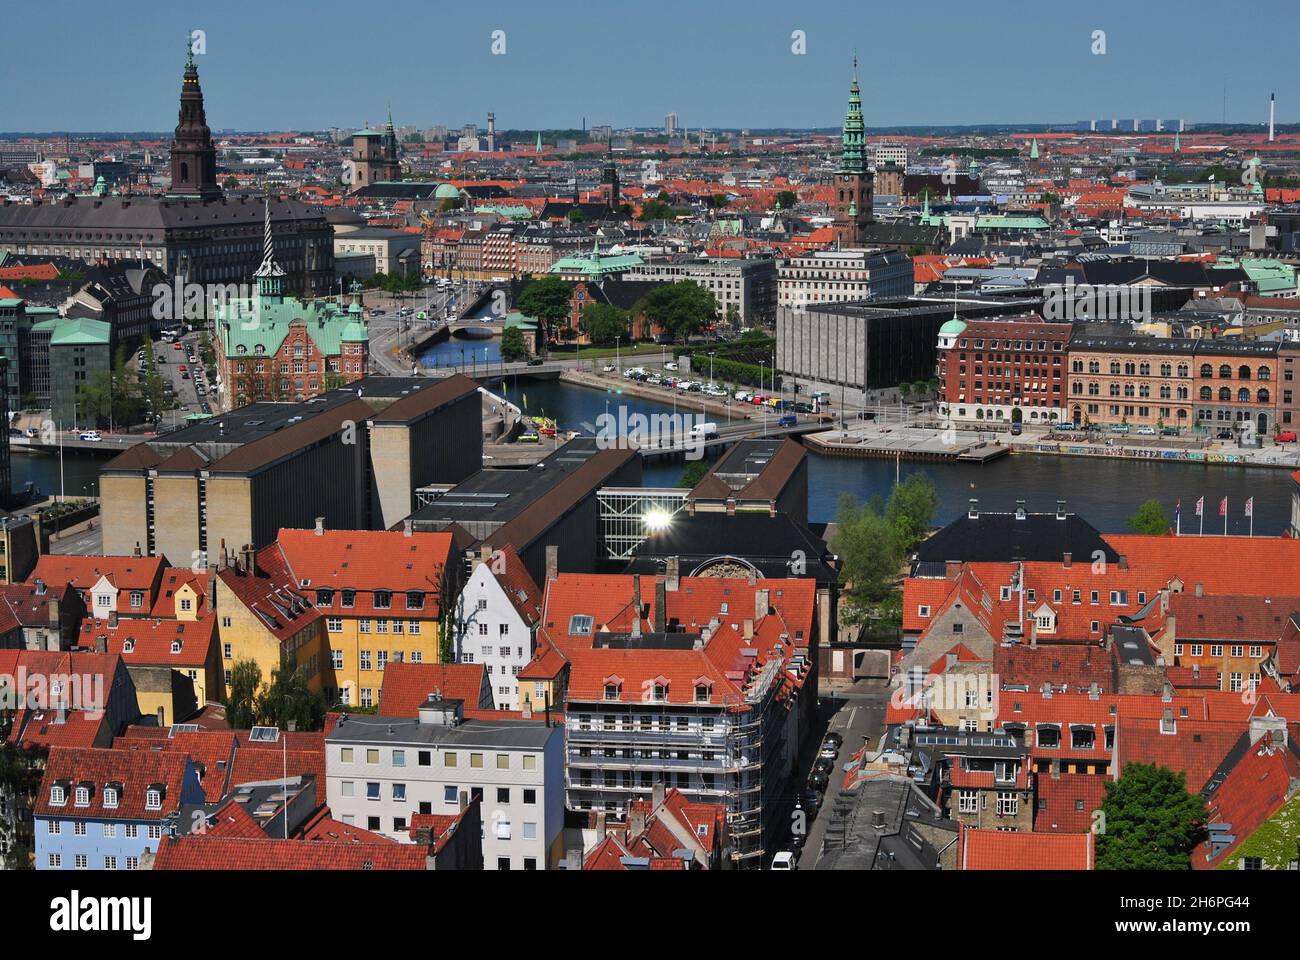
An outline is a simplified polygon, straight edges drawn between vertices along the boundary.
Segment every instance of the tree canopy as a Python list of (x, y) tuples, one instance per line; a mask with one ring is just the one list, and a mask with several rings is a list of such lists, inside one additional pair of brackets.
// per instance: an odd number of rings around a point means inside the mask
[(528, 348), (522, 330), (517, 326), (511, 326), (505, 328), (502, 334), (500, 348), (502, 358), (508, 362), (522, 360), (528, 356)]
[(1151, 499), (1144, 502), (1134, 514), (1128, 518), (1127, 524), (1132, 531), (1139, 534), (1156, 535), (1164, 535), (1172, 525), (1171, 521), (1159, 500)]
[(712, 292), (692, 281), (687, 280), (657, 286), (641, 299), (640, 307), (651, 321), (661, 327), (675, 339), (684, 340), (693, 335), (713, 320), (718, 310), (717, 302)]
[(1184, 773), (1151, 764), (1129, 763), (1117, 781), (1107, 783), (1097, 838), (1097, 869), (1128, 870), (1185, 870), (1190, 868), (1191, 852), (1204, 837), (1205, 806), (1201, 798), (1187, 791)]
[(627, 312), (611, 305), (597, 302), (588, 302), (583, 308), (579, 324), (594, 344), (606, 344), (614, 342), (616, 338), (628, 339), (629, 323)]
[(549, 342), (551, 330), (569, 316), (572, 285), (556, 276), (547, 275), (525, 286), (517, 301), (517, 308), (524, 314), (537, 320), (542, 327), (543, 335), (543, 342)]

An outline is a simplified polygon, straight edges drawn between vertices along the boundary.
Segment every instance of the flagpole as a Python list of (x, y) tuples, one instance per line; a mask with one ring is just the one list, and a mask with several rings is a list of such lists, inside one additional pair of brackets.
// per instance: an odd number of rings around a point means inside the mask
[(1224, 529), (1224, 534), (1226, 537), (1228, 530), (1228, 516), (1227, 499), (1225, 496), (1223, 503)]

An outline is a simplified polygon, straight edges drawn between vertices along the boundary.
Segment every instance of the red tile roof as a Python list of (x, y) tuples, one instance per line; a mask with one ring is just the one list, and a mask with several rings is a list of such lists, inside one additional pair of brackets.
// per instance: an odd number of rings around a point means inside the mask
[(1051, 832), (1076, 834), (1089, 832), (1093, 824), (1093, 813), (1100, 808), (1105, 795), (1105, 787), (1110, 778), (1099, 775), (1061, 773), (1058, 777), (1043, 772), (1036, 779), (1038, 805), (1035, 810), (1033, 829), (1037, 832)]
[[(49, 751), (38, 796), (33, 807), (34, 815), (61, 818), (92, 818), (134, 820), (158, 820), (180, 808), (187, 787), (197, 789), (197, 775), (188, 757), (180, 753), (147, 754), (136, 751), (99, 748), (72, 748), (55, 746)], [(147, 809), (147, 791), (155, 786), (161, 789), (160, 810)], [(105, 804), (105, 788), (111, 784), (118, 788), (117, 806)], [(88, 805), (80, 806), (76, 804), (76, 789), (82, 785), (89, 787)], [(52, 788), (57, 784), (64, 788), (65, 802), (57, 805), (52, 802)]]
[(157, 870), (280, 870), (316, 871), (335, 870), (427, 870), (427, 849), (416, 845), (399, 843), (383, 844), (317, 839), (309, 842), (293, 839), (218, 837), (199, 835), (184, 835), (164, 839), (160, 845), (153, 868)]
[(82, 649), (94, 649), (98, 640), (104, 638), (108, 654), (121, 655), (126, 666), (168, 666), (176, 668), (201, 668), (207, 663), (216, 639), (216, 616), (206, 616), (196, 621), (183, 621), (172, 619), (141, 619), (121, 618), (112, 626), (107, 620), (91, 619), (83, 621), (77, 643)]
[(978, 829), (962, 825), (960, 829), (958, 870), (1094, 870), (1094, 846), (1092, 833), (1071, 834), (1033, 833)]
[(218, 573), (218, 577), (243, 605), (256, 615), (270, 633), (282, 642), (291, 638), (301, 631), (320, 621), (321, 615), (300, 588), (298, 581), (274, 544), (258, 552), (256, 559), (256, 572), (252, 574), (230, 567)]
[(1215, 854), (1208, 839), (1199, 846), (1192, 856), (1193, 869), (1211, 869), (1220, 864), (1261, 826), (1275, 814), (1294, 792), (1294, 785), (1300, 777), (1300, 760), (1283, 744), (1275, 743), (1271, 733), (1267, 733), (1251, 747), (1207, 800), (1207, 824), (1224, 824), (1235, 840)]
[(439, 664), (396, 662), (386, 666), (380, 697), (381, 710), (385, 716), (404, 717), (417, 717), (419, 708), (432, 692), (440, 692), (444, 699), (461, 699), (467, 710), (493, 708), (493, 703), (490, 686), (485, 687), (486, 673), (483, 664)]
[[(312, 591), (322, 588), (335, 589), (334, 605), (325, 610), (343, 610), (338, 590), (349, 589), (357, 591), (355, 607), (348, 610), (350, 616), (396, 615), (400, 613), (422, 619), (435, 619), (441, 616), (441, 592), (452, 549), (452, 536), (448, 533), (413, 533), (408, 536), (403, 531), (324, 531), (319, 535), (313, 530), (281, 529), (276, 543), (258, 554), (259, 564), (263, 554), (278, 550), (299, 589)], [(407, 591), (420, 591), (425, 595), (422, 609), (406, 612), (403, 594)], [(390, 590), (394, 595), (391, 607), (379, 609), (372, 604), (376, 590)]]

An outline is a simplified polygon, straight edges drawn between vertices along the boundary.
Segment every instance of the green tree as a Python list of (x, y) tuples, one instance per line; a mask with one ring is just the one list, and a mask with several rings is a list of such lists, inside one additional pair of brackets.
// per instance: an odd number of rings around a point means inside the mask
[(500, 350), (502, 358), (509, 363), (525, 359), (528, 355), (528, 348), (521, 328), (517, 326), (509, 326), (504, 329), (501, 339)]
[(777, 194), (776, 201), (776, 207), (779, 209), (791, 209), (798, 203), (798, 196), (794, 191), (788, 190), (782, 190)]
[(885, 507), (885, 517), (891, 529), (898, 554), (904, 557), (922, 540), (933, 524), (938, 509), (938, 494), (934, 484), (926, 473), (911, 473), (895, 486)]
[(273, 669), (270, 684), (256, 697), (256, 712), (258, 724), (286, 728), (292, 723), (297, 731), (318, 730), (322, 728), (327, 707), (324, 696), (320, 691), (313, 691), (308, 688), (306, 672), (296, 666), (284, 665)]
[(1124, 767), (1119, 780), (1106, 783), (1106, 794), (1101, 807), (1102, 818), (1097, 838), (1097, 869), (1128, 870), (1189, 870), (1191, 852), (1204, 838), (1205, 807), (1201, 798), (1187, 791), (1184, 773), (1151, 764), (1130, 763)]
[(232, 729), (248, 729), (257, 723), (257, 694), (262, 682), (262, 676), (260, 668), (255, 661), (244, 659), (236, 662), (232, 667), (229, 694), (227, 704), (227, 721)]
[(582, 210), (576, 206), (568, 212), (566, 216), (568, 221), (571, 223), (576, 223), (585, 220), (585, 216)]
[(550, 342), (552, 330), (569, 316), (573, 288), (569, 283), (556, 276), (549, 275), (525, 285), (516, 305), (521, 313), (538, 321), (541, 327), (541, 340), (544, 345)]
[(675, 339), (685, 340), (712, 321), (719, 309), (713, 293), (692, 281), (680, 281), (675, 283), (659, 285), (650, 291), (640, 302), (640, 308), (651, 321), (661, 327)]
[(840, 498), (832, 547), (841, 559), (841, 577), (845, 596), (857, 605), (883, 600), (889, 593), (897, 576), (902, 557), (893, 528), (886, 517), (883, 503), (878, 496), (866, 504), (859, 504), (852, 494), (844, 493)]
[(1129, 528), (1135, 533), (1153, 535), (1162, 535), (1166, 533), (1172, 524), (1160, 501), (1155, 499), (1150, 499), (1141, 504), (1136, 513), (1129, 517), (1127, 523)]
[(643, 202), (639, 218), (641, 221), (664, 220), (675, 219), (676, 213), (669, 205), (658, 199)]
[(677, 485), (681, 489), (694, 489), (713, 466), (713, 461), (701, 458), (688, 463)]
[(605, 303), (589, 302), (582, 309), (580, 325), (594, 344), (608, 344), (614, 342), (616, 338), (628, 339), (629, 325), (627, 312), (621, 309)]

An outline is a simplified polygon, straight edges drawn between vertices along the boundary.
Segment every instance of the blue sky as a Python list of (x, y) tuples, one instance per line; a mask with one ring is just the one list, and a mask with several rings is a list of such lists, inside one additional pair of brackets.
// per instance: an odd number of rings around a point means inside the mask
[[(773, 0), (547, 0), (446, 3), (441, 0), (387, 0), (377, 3), (283, 0), (186, 2), (62, 0), (56, 26), (24, 30), (0, 58), (0, 130), (164, 130), (174, 126), (186, 29), (205, 30), (208, 54), (197, 58), (213, 128), (314, 129), (381, 121), (390, 98), (397, 124), (480, 123), (494, 109), (500, 128), (575, 127), (586, 124), (659, 125), (670, 110), (688, 127), (837, 126), (842, 116), (853, 50), (859, 50), (867, 125), (946, 123), (1069, 123), (1087, 117), (1156, 117), (1218, 122), (1226, 77), (1228, 121), (1264, 122), (1269, 91), (1277, 91), (1279, 123), (1300, 119), (1300, 86), (1291, 73), (1294, 0), (1252, 0), (1250, 5), (1192, 0), (989, 2), (777, 2)], [(492, 33), (505, 32), (505, 54), (492, 54)], [(1091, 53), (1096, 30), (1105, 31), (1105, 55)], [(791, 52), (795, 30), (805, 33), (806, 54)]]

